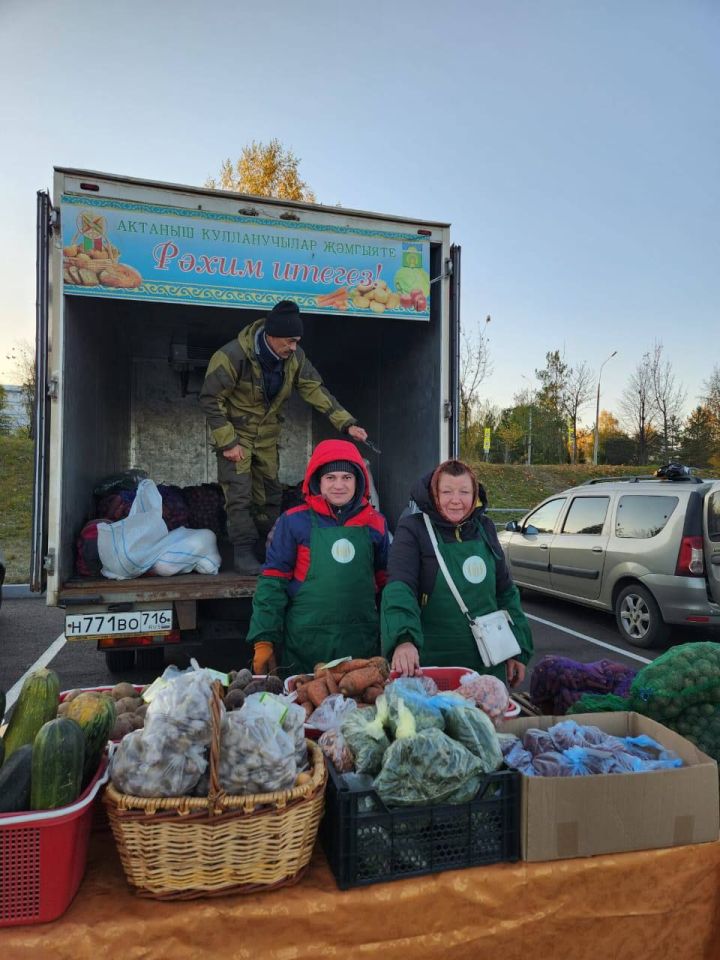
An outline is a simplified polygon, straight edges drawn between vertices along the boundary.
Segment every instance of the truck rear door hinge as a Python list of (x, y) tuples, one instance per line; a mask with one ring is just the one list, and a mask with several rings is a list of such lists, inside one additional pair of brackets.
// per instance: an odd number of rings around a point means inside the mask
[(46, 554), (43, 559), (43, 567), (48, 574), (54, 574), (55, 570), (55, 552), (54, 548), (50, 548)]
[(58, 376), (52, 376), (47, 383), (47, 396), (49, 399), (56, 400), (59, 398), (59, 380)]
[(453, 408), (450, 400), (445, 400), (443, 403), (443, 416), (444, 420), (449, 421), (452, 417)]

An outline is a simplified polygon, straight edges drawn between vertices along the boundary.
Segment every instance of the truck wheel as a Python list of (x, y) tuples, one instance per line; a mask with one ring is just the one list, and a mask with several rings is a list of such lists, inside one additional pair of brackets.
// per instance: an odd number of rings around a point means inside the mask
[(135, 660), (135, 650), (114, 650), (105, 652), (106, 666), (111, 673), (118, 674), (126, 674), (134, 668)]
[(615, 613), (617, 626), (622, 638), (634, 646), (646, 649), (660, 645), (668, 640), (670, 633), (670, 628), (663, 620), (657, 603), (651, 593), (639, 584), (632, 584), (622, 589), (615, 602)]
[(136, 663), (138, 668), (144, 671), (153, 671), (158, 675), (163, 672), (164, 666), (165, 651), (163, 647), (156, 647), (152, 648), (141, 648), (136, 651)]

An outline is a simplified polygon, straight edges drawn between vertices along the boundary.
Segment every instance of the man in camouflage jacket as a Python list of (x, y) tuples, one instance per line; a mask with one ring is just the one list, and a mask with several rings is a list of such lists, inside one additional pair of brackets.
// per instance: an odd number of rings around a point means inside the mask
[(234, 568), (239, 574), (256, 575), (261, 570), (252, 550), (259, 534), (252, 515), (264, 515), (265, 523), (271, 526), (279, 514), (282, 490), (278, 480), (278, 441), (281, 429), (280, 412), (294, 388), (307, 403), (327, 417), (336, 429), (364, 442), (368, 434), (326, 389), (320, 376), (298, 345), (303, 331), (298, 305), (291, 301), (279, 301), (268, 315), (241, 330), (237, 337), (213, 354), (200, 393), (200, 404), (207, 417), (218, 458), (218, 479), (225, 492), (229, 537), (234, 546)]

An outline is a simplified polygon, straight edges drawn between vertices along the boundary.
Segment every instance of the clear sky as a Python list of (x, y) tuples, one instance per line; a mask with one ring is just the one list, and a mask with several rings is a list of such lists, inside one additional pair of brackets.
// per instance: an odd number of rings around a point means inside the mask
[[(110, 5), (76, 0), (0, 0), (0, 167), (4, 211), (0, 231), (0, 382), (13, 382), (13, 367), (4, 357), (16, 339), (34, 339), (35, 191), (50, 186), (54, 163), (180, 183), (200, 184), (251, 140), (277, 137), (301, 158), (301, 172), (322, 202), (453, 223), (454, 240), (463, 247), (462, 315), (466, 329), (492, 315), (488, 330), (494, 371), (483, 387), (491, 402), (507, 405), (551, 349), (563, 349), (570, 364), (585, 360), (594, 370), (613, 349), (619, 353), (602, 372), (602, 407), (615, 410), (626, 379), (657, 337), (694, 405), (720, 351), (720, 0), (365, 0), (355, 5), (332, 0), (207, 0), (128, 0)], [(594, 420), (594, 403), (582, 419)]]

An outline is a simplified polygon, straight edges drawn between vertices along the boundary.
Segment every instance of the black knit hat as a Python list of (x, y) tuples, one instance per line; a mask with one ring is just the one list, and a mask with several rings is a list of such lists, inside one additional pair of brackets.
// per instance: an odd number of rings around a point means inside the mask
[(268, 315), (265, 322), (265, 333), (270, 336), (282, 338), (297, 337), (303, 337), (303, 325), (298, 306), (294, 301), (282, 300), (276, 304)]
[(352, 474), (356, 480), (356, 490), (354, 499), (364, 496), (366, 487), (364, 475), (359, 465), (348, 460), (335, 460), (322, 465), (314, 474), (311, 479), (310, 486), (312, 493), (319, 493), (319, 481), (325, 475), (332, 472), (340, 472)]

